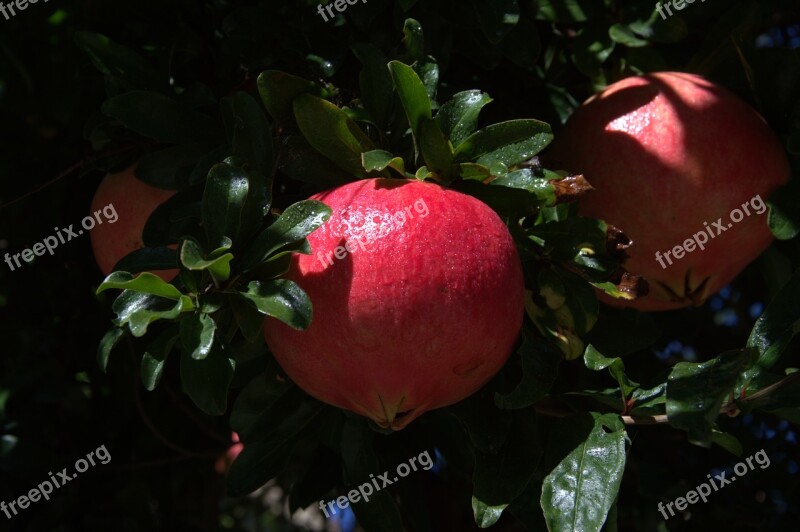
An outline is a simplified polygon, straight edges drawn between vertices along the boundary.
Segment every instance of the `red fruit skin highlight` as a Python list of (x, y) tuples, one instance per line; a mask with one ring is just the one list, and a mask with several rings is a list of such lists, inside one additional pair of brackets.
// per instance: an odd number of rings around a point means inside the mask
[[(476, 199), (431, 183), (367, 178), (311, 197), (332, 207), (333, 213), (327, 223), (308, 237), (314, 254), (294, 256), (287, 278), (294, 280), (309, 294), (313, 304), (313, 320), (307, 331), (297, 331), (270, 317), (264, 326), (265, 340), (287, 374), (305, 391), (324, 402), (367, 416), (383, 427), (401, 429), (425, 411), (453, 404), (477, 391), (504, 365), (516, 341), (524, 313), (524, 282), (520, 261), (510, 233), (496, 213)], [(349, 242), (350, 252), (335, 254), (336, 248)]]
[(664, 268), (656, 261), (656, 251), (664, 254), (706, 228), (721, 217), (725, 228), (731, 222), (730, 213), (759, 194), (764, 202), (775, 189), (789, 180), (790, 166), (781, 144), (760, 115), (734, 94), (696, 75), (666, 72), (623, 79), (585, 102), (570, 119), (562, 133), (556, 136), (552, 152), (554, 163), (584, 175), (596, 190), (580, 201), (580, 213), (588, 217), (601, 218), (623, 230), (633, 241), (625, 267), (632, 274), (642, 275), (650, 284), (650, 294), (632, 302), (602, 296), (603, 300), (616, 306), (627, 306), (646, 311), (668, 310), (700, 304), (731, 281), (742, 269), (766, 249), (772, 241), (765, 214), (752, 214), (707, 242), (704, 250), (696, 249)]

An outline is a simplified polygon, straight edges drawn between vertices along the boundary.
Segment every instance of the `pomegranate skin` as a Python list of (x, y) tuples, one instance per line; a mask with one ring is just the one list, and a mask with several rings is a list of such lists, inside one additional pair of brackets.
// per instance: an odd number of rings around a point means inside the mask
[(313, 304), (313, 321), (306, 331), (295, 331), (276, 319), (265, 319), (264, 338), (288, 376), (308, 393), (322, 401), (367, 416), (381, 426), (399, 430), (426, 411), (455, 403), (480, 389), (505, 364), (518, 336), (524, 313), (524, 282), (520, 260), (509, 231), (495, 212), (476, 199), (434, 184), (406, 180), (366, 179), (312, 196), (331, 207), (334, 212), (328, 222), (308, 237), (314, 254), (295, 256), (287, 278), (294, 280), (309, 294)]
[[(109, 275), (118, 261), (133, 251), (144, 247), (142, 235), (148, 218), (157, 207), (172, 196), (176, 192), (157, 188), (143, 182), (135, 177), (134, 172), (135, 165), (121, 172), (107, 175), (103, 180), (96, 191), (91, 204), (91, 213), (97, 212), (112, 203), (119, 217), (114, 224), (106, 222), (95, 226), (90, 233), (93, 252), (99, 268), (105, 276)], [(151, 272), (168, 282), (178, 274), (178, 269)]]
[[(731, 212), (759, 195), (764, 202), (775, 189), (789, 180), (790, 166), (780, 142), (760, 115), (735, 95), (699, 76), (671, 71), (623, 79), (587, 101), (574, 113), (552, 147), (553, 162), (584, 175), (597, 190), (580, 201), (580, 211), (583, 216), (601, 218), (623, 230), (633, 241), (625, 267), (631, 273), (643, 276), (650, 284), (650, 294), (632, 302), (601, 296), (604, 301), (616, 306), (626, 306), (645, 311), (670, 310), (703, 303), (707, 297), (719, 291), (769, 246), (773, 238), (766, 222), (766, 211), (756, 215), (754, 205), (748, 205), (751, 214), (738, 223), (732, 223)], [(703, 251), (697, 248), (678, 259), (662, 260), (666, 269), (656, 260), (656, 251), (663, 255), (705, 229), (721, 218), (725, 231), (714, 230)]]

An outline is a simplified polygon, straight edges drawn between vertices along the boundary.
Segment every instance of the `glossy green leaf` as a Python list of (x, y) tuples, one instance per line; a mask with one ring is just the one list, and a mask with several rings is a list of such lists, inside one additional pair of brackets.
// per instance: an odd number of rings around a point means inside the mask
[(96, 292), (98, 294), (110, 289), (131, 290), (151, 294), (169, 299), (177, 300), (181, 298), (182, 294), (177, 288), (152, 273), (144, 272), (135, 277), (129, 273), (124, 272), (114, 272), (108, 276), (98, 288)]
[(227, 409), (228, 389), (233, 376), (236, 364), (217, 344), (204, 359), (193, 359), (191, 353), (185, 350), (182, 353), (180, 371), (183, 391), (191, 398), (195, 405), (208, 415), (223, 415)]
[(535, 120), (523, 119), (509, 121), (491, 125), (471, 135), (456, 148), (456, 159), (460, 162), (475, 161), (485, 166), (489, 166), (496, 162), (502, 162), (508, 166), (512, 166), (530, 158), (542, 151), (552, 140), (553, 136), (549, 124)]
[(522, 368), (522, 378), (517, 387), (507, 394), (503, 395), (496, 393), (494, 400), (498, 407), (504, 409), (516, 409), (525, 408), (535, 403), (549, 393), (557, 377), (560, 364), (563, 359), (563, 355), (546, 341), (531, 330), (525, 327), (522, 334), (524, 339), (517, 352), (521, 358)]
[[(213, 275), (216, 280), (221, 281), (227, 280), (230, 276), (231, 267), (230, 263), (234, 258), (233, 254), (229, 253), (218, 254), (215, 257), (207, 256), (199, 244), (195, 240), (189, 239), (185, 239), (180, 250), (180, 259), (182, 264), (190, 271), (208, 271)], [(231, 247), (230, 240), (224, 241), (223, 239), (221, 251)]]
[(226, 237), (234, 241), (238, 241), (242, 222), (243, 213), (250, 189), (250, 184), (248, 176), (242, 169), (231, 164), (233, 160), (229, 159), (224, 163), (215, 165), (209, 173), (202, 200), (202, 214), (203, 226), (209, 242), (211, 246), (216, 247), (220, 246)]
[(423, 122), (432, 118), (431, 102), (424, 84), (412, 67), (397, 61), (390, 61), (389, 68), (393, 82), (399, 96), (418, 149), (421, 136)]
[(617, 496), (626, 460), (626, 433), (621, 419), (614, 414), (582, 413), (559, 421), (550, 434), (548, 450), (549, 458), (564, 456), (544, 479), (540, 501), (549, 530), (584, 532), (600, 531)]
[(148, 346), (142, 358), (140, 370), (141, 378), (145, 388), (149, 391), (153, 391), (161, 380), (167, 357), (178, 339), (178, 335), (173, 326), (164, 331), (152, 342)]
[(480, 112), (483, 107), (493, 101), (489, 95), (478, 90), (470, 90), (455, 94), (452, 99), (443, 105), (437, 113), (435, 118), (441, 129), (455, 147), (456, 147), (476, 131)]
[(110, 330), (103, 336), (98, 346), (97, 357), (99, 368), (105, 373), (107, 369), (108, 361), (114, 348), (127, 333), (125, 329), (117, 327)]
[(347, 183), (356, 180), (355, 176), (349, 174), (340, 168), (313, 148), (303, 136), (298, 134), (290, 134), (282, 139), (281, 156), (278, 160), (278, 166), (279, 170), (295, 180), (306, 183), (310, 183), (321, 188), (329, 188)]
[(454, 176), (454, 154), (452, 146), (439, 127), (436, 121), (431, 119), (427, 119), (422, 122), (420, 134), (420, 148), (427, 167), (438, 174), (444, 182), (450, 182)]
[(689, 441), (697, 445), (708, 447), (711, 443), (713, 425), (725, 400), (731, 397), (736, 382), (740, 375), (753, 364), (757, 351), (751, 348), (726, 352), (713, 359), (703, 363), (692, 363), (682, 362), (675, 365), (668, 378), (666, 393), (666, 411), (670, 424), (688, 432)]
[(330, 102), (307, 94), (303, 94), (294, 99), (293, 107), (298, 125), (305, 138), (314, 148), (344, 171), (361, 178), (367, 176), (361, 164), (361, 154), (375, 148), (372, 142), (346, 113)]
[(255, 281), (249, 282), (247, 292), (242, 292), (241, 296), (250, 301), (261, 313), (280, 320), (296, 330), (305, 330), (310, 325), (313, 313), (312, 304), (307, 294), (295, 282), (284, 279), (277, 279), (268, 282)]
[(496, 523), (502, 512), (524, 489), (532, 477), (542, 454), (536, 432), (535, 418), (528, 412), (519, 412), (515, 416), (514, 424), (504, 445), (497, 453), (489, 453), (477, 452), (473, 477), (473, 489), (472, 504), (475, 521), (482, 528), (486, 528)]
[(420, 60), (424, 55), (424, 36), (421, 24), (416, 20), (412, 18), (405, 19), (403, 30), (404, 36), (403, 43), (410, 57), (414, 60)]
[(302, 241), (310, 234), (324, 224), (331, 216), (332, 210), (321, 202), (314, 200), (306, 200), (294, 204), (287, 208), (273, 224), (258, 235), (242, 259), (241, 268), (246, 271), (262, 263), (273, 254), (292, 244)]
[(214, 342), (217, 328), (216, 323), (212, 317), (205, 313), (194, 313), (184, 315), (180, 321), (180, 337), (183, 350), (189, 353), (192, 359), (199, 360), (205, 359), (210, 352)]
[(785, 285), (769, 304), (764, 312), (755, 323), (748, 339), (747, 346), (758, 350), (758, 359), (754, 367), (745, 372), (738, 384), (742, 386), (761, 372), (774, 366), (783, 352), (787, 349), (791, 341), (800, 331), (800, 284), (800, 270), (796, 270), (790, 281)]
[(186, 108), (174, 100), (162, 94), (148, 91), (132, 91), (109, 99), (102, 105), (102, 111), (105, 115), (117, 119), (128, 128), (148, 138), (167, 143), (188, 144), (217, 140), (221, 137), (221, 131), (217, 124), (211, 117)]
[(477, 15), (478, 21), (484, 34), (491, 44), (497, 44), (513, 29), (520, 19), (520, 11), (517, 0), (501, 0), (490, 2), (478, 0), (472, 2)]
[(148, 327), (153, 321), (164, 320), (174, 320), (183, 312), (193, 311), (194, 306), (188, 297), (183, 296), (178, 300), (167, 299), (150, 294), (132, 290), (125, 290), (115, 301), (112, 308), (117, 315), (115, 322), (118, 327), (122, 327), (127, 324), (132, 334), (136, 337), (143, 337), (147, 332)]
[(557, 200), (555, 192), (555, 185), (548, 179), (539, 176), (544, 174), (528, 168), (523, 168), (509, 173), (492, 181), (492, 186), (501, 186), (525, 190), (534, 196), (537, 203), (544, 206), (551, 206), (556, 204)]
[(588, 345), (584, 354), (584, 362), (587, 368), (593, 371), (600, 371), (607, 369), (612, 376), (619, 384), (625, 396), (628, 397), (639, 384), (630, 380), (625, 373), (625, 368), (624, 363), (621, 358), (615, 357), (610, 358), (604, 356), (591, 345)]
[(328, 92), (315, 83), (284, 72), (269, 70), (260, 74), (257, 81), (259, 93), (268, 112), (274, 119), (282, 123), (289, 124), (295, 124), (293, 105), (294, 99), (302, 94), (309, 94), (323, 98), (328, 96)]

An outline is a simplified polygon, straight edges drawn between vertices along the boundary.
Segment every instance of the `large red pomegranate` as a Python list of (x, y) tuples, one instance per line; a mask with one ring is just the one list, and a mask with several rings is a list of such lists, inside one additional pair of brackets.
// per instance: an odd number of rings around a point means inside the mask
[(554, 162), (584, 175), (597, 191), (581, 200), (580, 211), (585, 216), (600, 218), (622, 229), (633, 241), (625, 267), (630, 273), (642, 275), (650, 284), (650, 294), (632, 302), (614, 300), (615, 304), (630, 306), (646, 311), (675, 309), (693, 304), (698, 305), (727, 284), (748, 264), (767, 248), (773, 238), (767, 226), (766, 200), (772, 191), (789, 179), (789, 165), (781, 144), (762, 118), (735, 95), (701, 77), (682, 73), (667, 72), (626, 78), (586, 101), (573, 115), (553, 145)]
[[(91, 204), (91, 215), (111, 205), (118, 216), (113, 223), (109, 220), (95, 226), (90, 232), (92, 247), (97, 264), (104, 275), (109, 275), (118, 261), (133, 251), (143, 247), (142, 234), (148, 218), (158, 206), (172, 196), (175, 192), (156, 188), (137, 179), (134, 174), (134, 166), (118, 173), (106, 175), (96, 191)], [(151, 272), (168, 281), (175, 277), (178, 269)]]
[(381, 426), (400, 429), (428, 410), (453, 404), (481, 388), (505, 363), (515, 343), (523, 318), (524, 284), (520, 261), (510, 233), (496, 213), (477, 199), (435, 184), (406, 180), (366, 179), (312, 196), (334, 210), (330, 219), (309, 237), (314, 255), (296, 255), (287, 277), (297, 282), (309, 295), (313, 304), (313, 320), (307, 331), (297, 331), (270, 317), (264, 327), (265, 339), (286, 373), (305, 391), (324, 402), (365, 415)]

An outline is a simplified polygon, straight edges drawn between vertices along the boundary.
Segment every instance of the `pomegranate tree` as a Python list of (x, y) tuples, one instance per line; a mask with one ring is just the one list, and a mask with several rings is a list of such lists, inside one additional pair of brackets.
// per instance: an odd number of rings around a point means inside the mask
[(618, 227), (633, 241), (625, 267), (631, 273), (643, 276), (650, 284), (650, 294), (634, 301), (604, 300), (648, 311), (674, 309), (700, 303), (730, 282), (741, 270), (768, 247), (773, 238), (767, 225), (764, 202), (773, 190), (790, 179), (789, 165), (780, 142), (761, 117), (737, 96), (697, 75), (667, 72), (623, 79), (590, 99), (574, 113), (552, 147), (554, 156), (559, 164), (584, 174), (596, 190), (581, 201), (581, 214), (603, 219)]
[(367, 416), (383, 427), (401, 429), (424, 412), (460, 401), (480, 388), (504, 365), (516, 340), (523, 318), (524, 288), (520, 260), (508, 230), (495, 212), (475, 198), (433, 184), (401, 180), (367, 179), (312, 196), (332, 208), (333, 214), (326, 224), (308, 237), (314, 254), (295, 257), (287, 278), (299, 283), (314, 303), (314, 319), (306, 331), (297, 331), (270, 317), (265, 324), (265, 337), (279, 364), (298, 385), (320, 400)]

